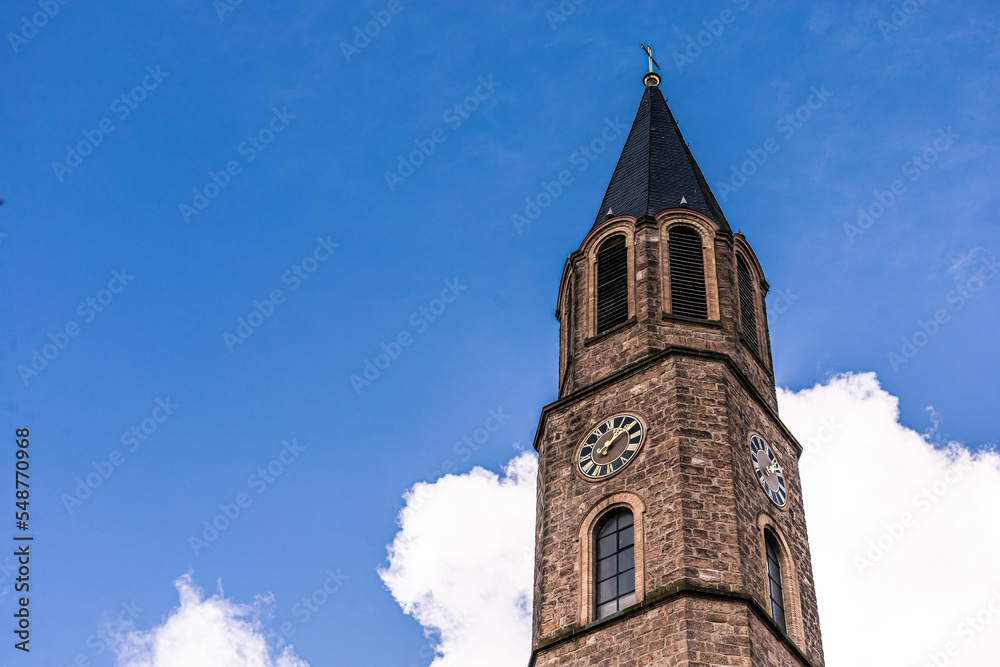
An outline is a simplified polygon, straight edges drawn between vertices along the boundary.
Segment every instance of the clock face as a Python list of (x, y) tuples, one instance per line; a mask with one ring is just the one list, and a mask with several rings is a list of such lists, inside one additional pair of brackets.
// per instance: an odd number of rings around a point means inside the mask
[(578, 470), (588, 481), (599, 481), (617, 473), (633, 460), (643, 444), (645, 432), (645, 427), (640, 417), (627, 413), (619, 413), (602, 421), (586, 436), (577, 451), (576, 462)]
[(783, 471), (771, 449), (761, 436), (754, 434), (749, 437), (749, 446), (752, 462), (759, 482), (773, 504), (779, 508), (784, 508), (787, 503), (788, 495), (785, 479), (783, 475)]

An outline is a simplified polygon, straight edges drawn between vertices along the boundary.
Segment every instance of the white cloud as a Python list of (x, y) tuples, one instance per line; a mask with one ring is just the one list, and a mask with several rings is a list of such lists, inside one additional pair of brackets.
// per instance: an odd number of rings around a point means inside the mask
[(509, 462), (502, 477), (479, 467), (464, 475), (448, 475), (432, 483), (418, 483), (406, 494), (406, 505), (398, 518), (400, 529), (389, 549), (388, 566), (378, 572), (399, 604), (423, 626), (435, 652), (434, 667), (477, 667), (524, 666), (529, 658), (533, 560), (536, 459), (532, 453), (523, 453)]
[[(1000, 456), (990, 450), (976, 454), (958, 443), (935, 447), (929, 438), (899, 424), (898, 400), (882, 389), (873, 373), (843, 375), (801, 392), (778, 391), (782, 417), (806, 448), (801, 465), (827, 665), (898, 665), (908, 667), (978, 667), (994, 663), (1000, 637)], [(503, 478), (481, 469), (413, 487), (400, 517), (401, 528), (390, 549), (389, 567), (380, 573), (399, 603), (422, 624), (439, 651), (433, 667), (524, 667), (530, 646), (531, 557), (535, 493), (535, 459), (527, 453), (512, 460)]]
[(174, 609), (160, 625), (148, 631), (132, 631), (122, 636), (115, 650), (118, 655), (117, 667), (310, 667), (307, 663), (298, 658), (289, 645), (279, 656), (273, 657), (268, 648), (259, 619), (259, 603), (267, 599), (258, 599), (258, 606), (240, 605), (224, 598), (221, 592), (206, 599), (189, 574), (174, 581), (180, 598), (180, 607)]
[(992, 450), (975, 454), (956, 442), (937, 448), (924, 436), (899, 424), (898, 399), (882, 389), (873, 373), (844, 375), (798, 393), (779, 391), (782, 418), (807, 449), (800, 464), (827, 662), (832, 665), (866, 664), (971, 667), (993, 664), (1000, 634), (1000, 462)]

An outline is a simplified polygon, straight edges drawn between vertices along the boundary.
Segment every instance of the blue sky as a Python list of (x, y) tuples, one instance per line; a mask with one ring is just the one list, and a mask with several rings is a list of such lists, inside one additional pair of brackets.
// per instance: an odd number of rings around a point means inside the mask
[[(497, 471), (531, 442), (540, 408), (556, 397), (557, 324), (552, 315), (562, 264), (590, 227), (626, 136), (581, 159), (581, 150), (616, 123), (630, 124), (642, 93), (640, 40), (653, 42), (670, 106), (720, 201), (720, 181), (740, 184), (720, 202), (733, 227), (742, 228), (766, 271), (777, 384), (797, 391), (845, 371), (875, 371), (886, 391), (899, 397), (902, 424), (976, 449), (995, 441), (1000, 356), (995, 351), (1000, 282), (972, 278), (997, 255), (998, 63), (996, 8), (989, 2), (915, 3), (893, 23), (894, 3), (649, 2), (419, 3), (244, 3), (222, 12), (220, 2), (62, 4), (51, 18), (39, 20), (40, 3), (15, 0), (1, 9), (0, 105), (0, 278), (0, 420), (7, 431), (32, 429), (32, 529), (36, 537), (33, 650), (29, 658), (3, 647), (7, 664), (64, 665), (83, 654), (96, 665), (113, 665), (114, 657), (87, 638), (134, 601), (137, 627), (150, 628), (178, 602), (172, 581), (189, 570), (202, 586), (244, 603), (270, 591), (271, 630), (290, 622), (297, 654), (315, 664), (429, 665), (421, 626), (404, 615), (377, 575), (408, 487), (478, 465)], [(574, 179), (528, 227), (511, 222), (565, 168)], [(304, 623), (293, 605), (323, 585), (329, 569), (348, 578)], [(240, 513), (205, 547), (191, 544), (222, 511)], [(744, 182), (732, 176), (770, 140), (779, 147)], [(458, 445), (482, 428), (493, 411), (504, 423), (477, 447)], [(0, 606), (8, 619), (15, 603), (6, 574)], [(375, 36), (346, 49), (372, 20), (382, 20)], [(385, 366), (362, 384), (367, 361)], [(883, 211), (858, 228), (859, 209), (875, 212)], [(93, 472), (101, 484), (77, 492)], [(134, 427), (146, 440), (122, 438)]]

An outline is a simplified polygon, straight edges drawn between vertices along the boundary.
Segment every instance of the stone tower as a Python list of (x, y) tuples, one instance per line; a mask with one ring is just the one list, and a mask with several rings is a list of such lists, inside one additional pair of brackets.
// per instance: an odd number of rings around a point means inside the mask
[(564, 264), (556, 314), (561, 324), (559, 398), (542, 410), (534, 445), (539, 457), (531, 666), (824, 666), (823, 651), (797, 461), (802, 448), (778, 417), (765, 303), (768, 286), (754, 252), (741, 233), (734, 234), (680, 132), (659, 88), (660, 77), (650, 72), (639, 108), (593, 227)]

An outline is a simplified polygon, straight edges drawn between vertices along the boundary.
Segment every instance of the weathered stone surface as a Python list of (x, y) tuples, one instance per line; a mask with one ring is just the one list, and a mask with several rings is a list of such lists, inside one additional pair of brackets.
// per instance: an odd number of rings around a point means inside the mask
[[(536, 441), (539, 457), (533, 633), (535, 665), (746, 665), (824, 665), (821, 638), (797, 462), (798, 446), (778, 420), (763, 299), (767, 285), (758, 274), (757, 316), (761, 354), (757, 355), (739, 338), (735, 254), (740, 251), (756, 270), (757, 263), (742, 237), (712, 230), (693, 213), (673, 211), (638, 226), (630, 220), (609, 221), (609, 226), (627, 235), (632, 248), (631, 324), (593, 341), (591, 251), (602, 239), (602, 228), (593, 232), (568, 262), (560, 295), (562, 331), (560, 400), (544, 409)], [(585, 520), (613, 494), (635, 494), (642, 504), (642, 563), (637, 563), (646, 602), (621, 616), (593, 624), (591, 579), (581, 571), (591, 566)], [(679, 221), (699, 226), (713, 255), (715, 274), (707, 278), (719, 320), (708, 324), (665, 317), (664, 252), (660, 245), (668, 225)], [(622, 472), (602, 482), (588, 481), (574, 471), (577, 444), (600, 420), (623, 410), (643, 416), (648, 433), (642, 450)], [(767, 441), (783, 467), (790, 497), (786, 509), (774, 508), (756, 480), (748, 449), (748, 437), (755, 432)], [(770, 621), (763, 534), (765, 527), (777, 534), (784, 550), (787, 636)]]

